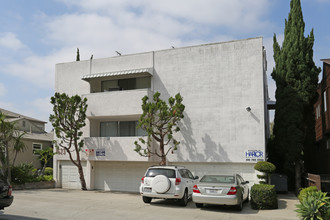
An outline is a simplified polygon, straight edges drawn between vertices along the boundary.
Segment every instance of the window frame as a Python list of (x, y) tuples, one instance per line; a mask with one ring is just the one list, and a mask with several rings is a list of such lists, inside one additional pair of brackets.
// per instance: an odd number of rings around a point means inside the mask
[[(35, 142), (33, 143), (32, 144), (32, 151), (34, 156), (39, 156), (39, 154), (35, 154), (37, 153), (34, 151), (38, 150), (42, 150), (43, 148), (43, 147), (42, 143), (39, 143)], [(40, 149), (35, 149), (35, 145), (40, 145)]]
[[(132, 121), (101, 121), (99, 125), (99, 136), (102, 137), (138, 137), (147, 136), (147, 132), (145, 131), (141, 128), (137, 128), (138, 124), (138, 120), (134, 120)], [(115, 123), (116, 125), (116, 136), (107, 136), (103, 135), (102, 128), (102, 124), (106, 124), (104, 123)], [(125, 125), (124, 124), (128, 125), (129, 135), (123, 135), (122, 136), (121, 131), (124, 131), (121, 125)], [(134, 130), (134, 134), (130, 134), (133, 133), (133, 129)]]
[(323, 97), (324, 111), (325, 113), (327, 110), (327, 98), (326, 89), (323, 93)]

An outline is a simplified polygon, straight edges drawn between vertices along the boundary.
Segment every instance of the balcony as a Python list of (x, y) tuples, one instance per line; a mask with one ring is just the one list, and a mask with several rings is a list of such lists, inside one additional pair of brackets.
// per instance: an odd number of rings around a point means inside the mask
[(148, 161), (148, 157), (142, 157), (134, 151), (135, 146), (134, 141), (138, 140), (139, 137), (88, 137), (84, 139), (85, 143), (85, 148), (84, 150), (87, 155), (89, 160), (102, 161)]
[(142, 105), (142, 98), (147, 95), (150, 99), (152, 96), (152, 92), (148, 89), (139, 89), (135, 90), (118, 91), (106, 92), (94, 93), (83, 95), (83, 98), (87, 97), (88, 108), (86, 113), (88, 118), (98, 118), (112, 116), (117, 117), (115, 116), (132, 115), (138, 115), (142, 114), (141, 103)]

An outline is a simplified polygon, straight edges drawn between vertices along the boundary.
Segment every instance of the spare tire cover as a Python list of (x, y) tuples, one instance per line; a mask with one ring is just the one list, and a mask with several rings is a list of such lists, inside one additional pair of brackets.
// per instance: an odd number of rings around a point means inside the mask
[(153, 179), (152, 183), (152, 187), (155, 192), (162, 194), (166, 193), (170, 188), (171, 184), (169, 178), (163, 175), (158, 175)]

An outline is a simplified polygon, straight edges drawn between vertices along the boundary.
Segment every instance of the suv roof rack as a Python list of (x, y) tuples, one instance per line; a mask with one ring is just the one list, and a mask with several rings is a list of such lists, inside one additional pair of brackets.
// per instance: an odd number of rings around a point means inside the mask
[(177, 168), (180, 167), (185, 168), (185, 166), (173, 165), (153, 165), (150, 167), (173, 167)]

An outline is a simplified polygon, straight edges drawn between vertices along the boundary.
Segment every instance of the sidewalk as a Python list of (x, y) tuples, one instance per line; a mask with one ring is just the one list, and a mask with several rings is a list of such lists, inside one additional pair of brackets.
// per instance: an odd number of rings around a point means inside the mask
[(260, 217), (264, 217), (264, 219), (299, 219), (296, 212), (294, 211), (297, 209), (296, 206), (299, 202), (298, 198), (293, 194), (291, 193), (287, 193), (289, 194), (278, 194), (278, 209), (274, 210), (260, 210), (259, 209), (258, 214)]

